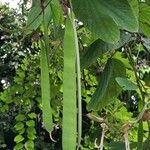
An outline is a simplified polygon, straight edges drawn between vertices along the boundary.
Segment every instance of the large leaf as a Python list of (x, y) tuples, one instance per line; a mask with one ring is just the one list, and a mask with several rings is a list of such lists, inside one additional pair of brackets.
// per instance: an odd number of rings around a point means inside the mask
[(140, 24), (140, 28), (145, 35), (149, 37), (150, 37), (150, 6), (149, 6), (145, 4), (141, 4), (140, 7), (140, 12), (139, 16)]
[(101, 5), (98, 0), (73, 0), (73, 9), (75, 13), (77, 18), (82, 21), (87, 28), (91, 31), (99, 36), (102, 40), (112, 43), (117, 42), (119, 39), (119, 30), (116, 24), (113, 19), (109, 16), (104, 14), (100, 9)]
[(99, 56), (107, 52), (108, 51), (120, 48), (122, 46), (126, 43), (130, 41), (131, 39), (132, 41), (131, 34), (128, 34), (122, 33), (119, 42), (118, 42), (114, 44), (110, 44), (103, 41), (99, 39), (92, 43), (87, 49), (81, 58), (81, 68), (83, 69), (89, 66), (95, 61), (96, 61)]
[(36, 30), (42, 22), (43, 19), (41, 11), (42, 11), (40, 7), (40, 4), (39, 6), (37, 2), (37, 5), (33, 5), (28, 15), (27, 27), (31, 30)]
[(138, 0), (128, 0), (129, 3), (134, 14), (137, 20), (138, 23), (139, 13), (139, 5)]
[(96, 90), (91, 99), (91, 100), (88, 105), (88, 111), (93, 110), (95, 111), (100, 110), (112, 102), (113, 102), (113, 100), (117, 98), (118, 95), (121, 91), (121, 89), (117, 82), (116, 83), (115, 78), (119, 76), (120, 77), (124, 77), (126, 73), (125, 68), (123, 64), (120, 60), (114, 59), (109, 59), (106, 65), (103, 73), (100, 78), (98, 86)]
[(110, 43), (114, 43), (118, 41), (119, 39), (119, 28), (125, 29), (129, 31), (137, 31), (138, 29), (138, 23), (136, 18), (134, 14), (130, 5), (127, 0), (106, 0), (108, 1), (100, 0), (72, 0), (73, 2), (73, 8), (76, 15), (79, 20), (83, 22), (86, 27), (90, 29), (89, 30), (96, 34), (103, 40)]
[(69, 16), (67, 19), (66, 25), (66, 29), (64, 39), (64, 65), (63, 84), (63, 141), (62, 139), (63, 150), (75, 150), (76, 146), (76, 141), (77, 123), (76, 119), (77, 119), (76, 97), (76, 66), (76, 51), (74, 35), (74, 31), (73, 24)]
[[(39, 2), (35, 1), (33, 1), (32, 7), (30, 11), (29, 11), (27, 23), (27, 28), (30, 30), (36, 30), (41, 24), (43, 20), (43, 12)], [(44, 12), (44, 16), (46, 20), (47, 24), (48, 24), (51, 19), (52, 14), (51, 9), (51, 5), (49, 4), (52, 4), (48, 1), (49, 2), (45, 2), (44, 5), (45, 7)], [(52, 6), (54, 5), (53, 3)], [(53, 15), (54, 17), (54, 14)]]
[(119, 26), (122, 28), (132, 32), (138, 31), (138, 22), (130, 6), (130, 5), (127, 0), (106, 0), (108, 1), (103, 0), (99, 0), (100, 5), (101, 4), (99, 9), (106, 14), (112, 17), (118, 25)]

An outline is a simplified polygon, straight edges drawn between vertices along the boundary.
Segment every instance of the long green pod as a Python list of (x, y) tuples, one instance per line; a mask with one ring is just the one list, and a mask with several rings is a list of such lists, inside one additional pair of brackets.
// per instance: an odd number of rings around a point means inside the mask
[(41, 57), (40, 61), (41, 65), (40, 63), (41, 69), (41, 87), (42, 99), (42, 103), (43, 119), (44, 125), (45, 127), (48, 132), (51, 132), (53, 128), (52, 117), (52, 113), (50, 105), (50, 89), (49, 68), (47, 55), (47, 51), (46, 49), (43, 41), (39, 42), (41, 43)]
[(76, 142), (77, 124), (77, 120), (76, 95), (76, 50), (74, 38), (74, 34), (73, 23), (71, 19), (71, 16), (69, 15), (66, 21), (66, 27), (64, 39), (64, 65), (63, 84), (63, 141), (62, 139), (63, 150), (75, 150), (76, 146)]
[(41, 85), (42, 97), (43, 119), (44, 125), (46, 129), (49, 133), (52, 132), (53, 128), (52, 116), (52, 112), (50, 104), (51, 95), (50, 90), (50, 83), (49, 70), (49, 66), (48, 55), (50, 47), (49, 43), (48, 30), (48, 22), (45, 17), (45, 14), (43, 14), (43, 21), (44, 33), (44, 37), (42, 42), (41, 40)]

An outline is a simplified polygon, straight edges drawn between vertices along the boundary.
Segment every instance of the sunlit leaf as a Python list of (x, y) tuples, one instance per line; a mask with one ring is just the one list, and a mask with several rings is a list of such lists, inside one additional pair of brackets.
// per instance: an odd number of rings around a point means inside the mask
[(24, 137), (21, 135), (17, 135), (14, 139), (15, 142), (18, 143), (19, 143), (24, 140)]
[(24, 128), (24, 124), (21, 122), (19, 122), (14, 126), (16, 130), (20, 130)]

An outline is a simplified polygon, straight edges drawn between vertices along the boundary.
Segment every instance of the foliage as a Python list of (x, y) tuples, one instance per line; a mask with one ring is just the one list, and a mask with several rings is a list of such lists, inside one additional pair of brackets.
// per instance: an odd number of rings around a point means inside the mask
[(0, 70), (0, 120), (0, 149), (12, 149), (16, 150), (25, 149), (30, 150), (37, 149), (54, 149), (73, 150), (75, 149), (88, 150), (96, 148), (101, 149), (116, 150), (125, 149), (150, 150), (150, 110), (149, 106), (150, 100), (150, 71), (149, 67), (150, 63), (150, 12), (150, 5), (149, 0), (145, 1), (129, 0), (109, 0), (105, 1), (101, 0), (74, 0), (70, 1), (62, 0), (38, 0), (40, 1), (33, 0), (31, 9), (26, 8), (27, 0), (21, 3), (20, 11), (11, 10), (6, 6), (1, 6), (0, 22)]

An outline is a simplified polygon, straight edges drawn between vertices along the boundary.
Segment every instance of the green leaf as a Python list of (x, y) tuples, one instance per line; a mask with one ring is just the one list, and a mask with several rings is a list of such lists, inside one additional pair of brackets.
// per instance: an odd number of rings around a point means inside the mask
[(121, 89), (120, 87), (115, 80), (115, 78), (119, 76), (124, 77), (126, 73), (125, 68), (123, 64), (120, 60), (114, 59), (109, 59), (105, 67), (104, 71), (101, 76), (100, 79), (98, 86), (96, 90), (91, 99), (91, 100), (88, 105), (88, 111), (93, 110), (95, 111), (100, 110), (115, 100), (121, 91)]
[(132, 82), (130, 81), (126, 78), (116, 77), (116, 80), (119, 85), (124, 89), (122, 90), (136, 90), (137, 89), (137, 85), (136, 85)]
[(26, 122), (26, 124), (28, 127), (32, 127), (30, 126), (34, 127), (35, 125), (35, 121), (34, 120), (30, 120)]
[[(51, 6), (52, 5), (48, 4), (44, 11), (44, 21), (46, 26), (48, 26), (50, 22), (50, 20), (51, 20), (53, 15), (52, 14)], [(47, 1), (47, 3), (48, 3), (48, 2)]]
[(129, 3), (128, 4), (128, 0), (106, 0), (108, 1), (103, 0), (99, 0), (100, 5), (101, 4), (99, 8), (103, 13), (104, 11), (104, 14), (111, 16), (113, 18), (117, 24), (119, 26), (123, 29), (133, 32), (137, 32), (138, 30), (138, 22), (133, 12)]
[(35, 133), (36, 135), (36, 131), (34, 127), (28, 127), (27, 130), (27, 135), (28, 139), (34, 140), (36, 137)]
[(14, 150), (19, 150), (23, 149), (24, 144), (22, 143), (17, 143), (14, 148)]
[(14, 140), (16, 143), (19, 143), (24, 140), (24, 137), (21, 135), (17, 135)]
[(76, 119), (77, 119), (76, 97), (76, 74), (75, 70), (76, 62), (76, 51), (74, 35), (74, 31), (73, 24), (71, 20), (70, 15), (67, 19), (66, 23), (66, 27), (64, 39), (64, 64), (63, 83), (63, 138), (62, 142), (63, 146), (63, 150), (75, 150), (76, 146), (76, 141), (77, 123)]
[(92, 32), (99, 36), (99, 38), (105, 41), (110, 43), (114, 43), (118, 41), (119, 39), (119, 30), (120, 28), (125, 29), (132, 32), (138, 31), (138, 22), (136, 17), (135, 16), (134, 12), (133, 12), (131, 7), (127, 0), (106, 0), (108, 1), (100, 0), (92, 0), (94, 1), (88, 0), (73, 0), (73, 9), (75, 13), (77, 18), (84, 23), (85, 26)]
[(28, 139), (32, 140), (36, 139), (36, 138), (35, 134), (31, 133), (28, 133), (27, 135)]
[(119, 42), (118, 42), (114, 44), (110, 44), (103, 41), (99, 39), (92, 43), (87, 49), (81, 58), (81, 68), (83, 69), (89, 66), (95, 61), (96, 61), (99, 56), (100, 58), (100, 56), (108, 51), (120, 48), (122, 46), (126, 43), (130, 41), (131, 39), (132, 41), (131, 34), (122, 33), (120, 38)]
[(24, 124), (21, 122), (19, 122), (14, 126), (16, 130), (20, 130), (24, 128)]
[(150, 39), (148, 38), (141, 38), (141, 39), (143, 43), (143, 44), (149, 53), (150, 53)]
[(34, 142), (32, 140), (28, 140), (25, 144), (25, 148), (28, 150), (34, 150)]
[(138, 0), (128, 0), (129, 3), (134, 14), (136, 19), (137, 19), (137, 23), (138, 22), (139, 14), (139, 4)]
[(131, 120), (132, 116), (132, 113), (127, 111), (126, 107), (122, 106), (119, 110), (118, 109), (116, 113), (115, 111), (114, 117), (118, 120), (123, 122), (127, 122), (127, 121)]
[(150, 6), (149, 6), (145, 4), (141, 4), (140, 7), (139, 19), (140, 21), (140, 28), (145, 35), (149, 37), (150, 37)]
[(29, 118), (33, 119), (36, 118), (36, 114), (34, 113), (30, 113), (28, 114)]
[(99, 38), (110, 43), (114, 43), (118, 41), (119, 39), (120, 34), (117, 25), (111, 17), (103, 13), (100, 8), (101, 8), (101, 2), (100, 4), (99, 0), (92, 0), (94, 1), (88, 0), (73, 0), (73, 9), (75, 14), (78, 19), (84, 23), (84, 24), (90, 31), (99, 36)]
[(35, 6), (34, 4), (30, 11), (28, 15), (27, 27), (31, 30), (36, 30), (42, 22), (43, 19), (41, 11), (42, 11), (40, 7), (39, 3), (35, 3), (37, 4)]
[(27, 133), (31, 133), (36, 134), (36, 131), (34, 127), (32, 126), (27, 128)]
[(21, 128), (23, 129), (19, 130), (19, 134), (24, 134), (25, 132), (25, 128)]
[[(30, 30), (35, 30), (42, 24), (43, 18), (43, 12), (41, 8), (40, 2), (34, 2), (30, 11), (29, 11), (27, 23), (27, 28)], [(48, 25), (48, 24), (50, 21), (52, 16), (51, 7), (49, 1), (47, 3), (45, 0), (44, 7), (45, 5), (44, 13), (45, 21), (47, 25)]]
[(24, 121), (25, 117), (25, 115), (21, 114), (20, 114), (15, 117), (16, 121)]

